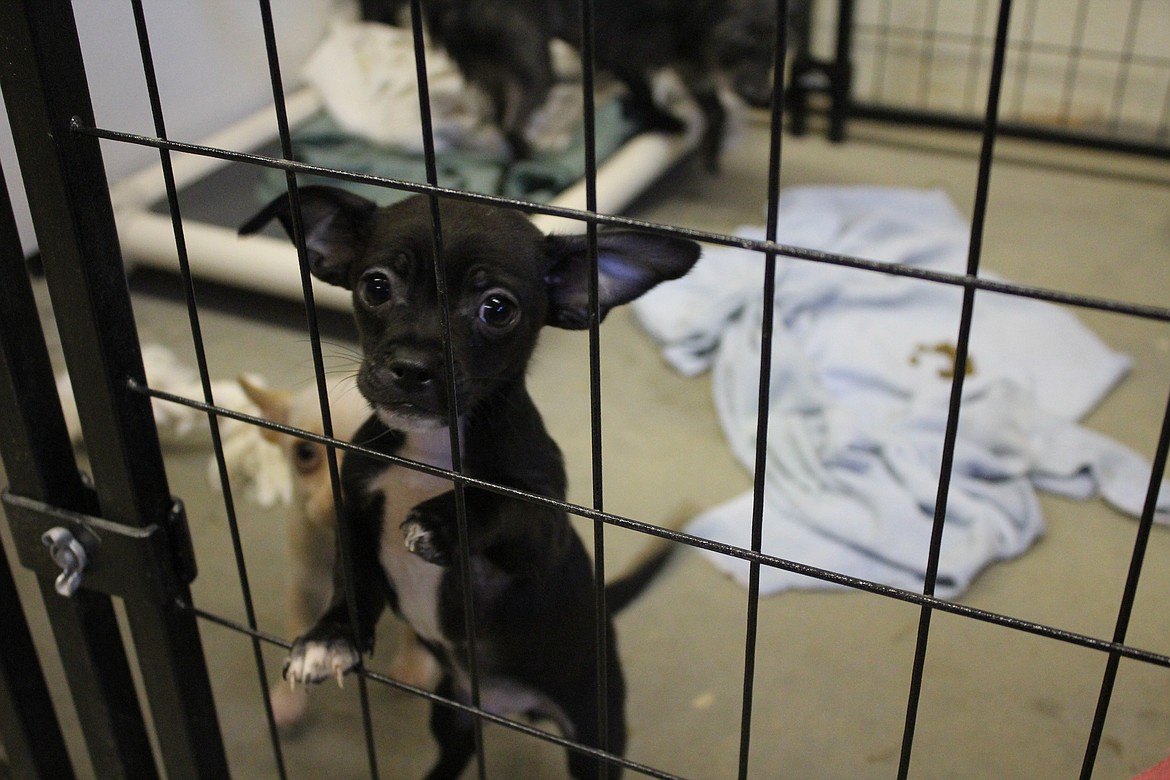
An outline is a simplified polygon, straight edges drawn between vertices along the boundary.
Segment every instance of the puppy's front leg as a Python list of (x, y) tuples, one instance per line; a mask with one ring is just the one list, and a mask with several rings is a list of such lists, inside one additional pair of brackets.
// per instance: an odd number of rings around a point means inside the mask
[(401, 526), (405, 545), (409, 551), (430, 563), (441, 566), (448, 566), (458, 558), (458, 527), (455, 491), (451, 490), (417, 504), (410, 512)]
[[(284, 676), (292, 686), (297, 683), (316, 684), (332, 676), (341, 686), (343, 676), (358, 665), (362, 653), (372, 652), (376, 624), (385, 606), (385, 583), (376, 554), (377, 546), (368, 539), (369, 534), (353, 533), (351, 552), (355, 603), (352, 610), (346, 599), (346, 586), (339, 554), (335, 566), (334, 596), (330, 607), (309, 631), (295, 640), (284, 666)], [(357, 625), (352, 622), (356, 615)]]
[[(571, 532), (567, 524), (555, 522), (555, 512), (539, 505), (506, 497), (489, 491), (469, 489), (465, 491), (469, 552), (474, 555), (482, 553), (507, 572), (542, 563), (552, 554), (560, 552), (566, 532)], [(449, 566), (459, 558), (457, 513), (454, 491), (449, 491), (419, 504), (411, 510), (402, 526), (405, 544), (408, 550), (434, 565)]]

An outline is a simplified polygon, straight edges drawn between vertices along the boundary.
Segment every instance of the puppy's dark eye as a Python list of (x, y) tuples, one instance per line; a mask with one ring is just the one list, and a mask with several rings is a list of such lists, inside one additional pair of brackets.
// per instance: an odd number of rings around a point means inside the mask
[(493, 291), (486, 296), (481, 303), (478, 314), (480, 321), (493, 328), (503, 328), (513, 326), (519, 318), (520, 312), (517, 302), (509, 295), (500, 291)]
[(386, 273), (379, 271), (369, 271), (361, 277), (359, 291), (362, 299), (367, 305), (378, 306), (390, 300), (392, 293), (392, 288), (390, 278)]
[(301, 473), (308, 473), (316, 469), (324, 454), (323, 448), (319, 445), (308, 441), (300, 441), (294, 445), (292, 452), (292, 458), (296, 469)]

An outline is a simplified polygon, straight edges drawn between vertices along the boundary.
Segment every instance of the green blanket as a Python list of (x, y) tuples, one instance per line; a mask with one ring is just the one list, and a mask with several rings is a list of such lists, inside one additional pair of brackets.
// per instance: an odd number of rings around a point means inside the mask
[[(508, 164), (509, 160), (479, 152), (455, 150), (438, 153), (436, 159), (439, 186), (483, 194), (489, 194), (546, 203), (585, 175), (584, 129), (582, 125), (565, 149)], [(312, 165), (418, 183), (426, 183), (424, 156), (379, 146), (347, 134), (323, 112), (293, 131), (294, 159)], [(612, 99), (597, 107), (595, 137), (597, 159), (600, 163), (638, 132), (638, 127), (625, 117), (619, 100)], [(411, 193), (395, 189), (314, 175), (298, 175), (299, 185), (328, 184), (347, 189), (384, 205), (403, 199)], [(258, 196), (263, 203), (285, 191), (284, 171), (265, 168), (262, 175)]]

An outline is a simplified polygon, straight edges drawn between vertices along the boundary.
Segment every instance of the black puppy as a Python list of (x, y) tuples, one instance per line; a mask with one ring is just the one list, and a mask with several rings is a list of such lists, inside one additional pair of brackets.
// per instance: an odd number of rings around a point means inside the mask
[[(584, 237), (545, 236), (518, 212), (455, 201), (440, 204), (441, 262), (446, 281), (462, 470), (471, 477), (563, 501), (567, 485), (562, 459), (526, 389), (525, 370), (543, 325), (582, 329), (590, 323), (588, 254)], [(494, 713), (549, 716), (570, 737), (590, 746), (601, 746), (597, 690), (596, 601), (588, 554), (562, 511), (486, 490), (468, 488), (465, 497), (481, 706)], [(299, 190), (310, 268), (319, 279), (351, 290), (363, 357), (357, 384), (376, 412), (352, 439), (367, 448), (443, 468), (451, 467), (447, 376), (434, 268), (434, 234), (429, 201), (420, 195), (385, 208), (329, 186)], [(314, 683), (350, 671), (372, 647), (375, 624), (386, 603), (409, 622), (444, 670), (438, 693), (468, 703), (471, 699), (454, 493), (449, 480), (350, 452), (343, 466), (344, 520), (350, 532), (358, 625), (352, 625), (344, 598), (338, 599), (306, 635), (296, 640), (284, 671), (290, 682)], [(700, 255), (695, 242), (626, 229), (598, 233), (600, 315), (660, 282), (685, 275)], [(428, 778), (455, 778), (473, 754), (471, 718), (437, 704), (430, 720), (441, 754)], [(624, 686), (611, 624), (605, 653), (608, 677), (608, 750), (620, 755), (625, 747)], [(607, 587), (611, 611), (640, 591), (653, 566)], [(250, 234), (277, 217), (291, 233), (290, 203), (282, 196), (240, 229)], [(597, 760), (571, 750), (568, 761), (574, 778), (594, 778), (601, 772)]]
[[(649, 76), (666, 67), (677, 72), (705, 117), (701, 152), (710, 167), (715, 167), (725, 131), (726, 113), (718, 93), (724, 83), (750, 105), (766, 108), (771, 100), (777, 6), (777, 0), (594, 0), (595, 64), (627, 84), (631, 112), (648, 128), (677, 132), (684, 129), (682, 121), (655, 103)], [(544, 103), (555, 80), (548, 45), (554, 37), (581, 49), (581, 0), (422, 0), (421, 5), (430, 35), (445, 48), (467, 79), (484, 90), (492, 101), (495, 118), (518, 157), (526, 154), (525, 130), (533, 113)], [(368, 20), (395, 21), (407, 0), (363, 0), (363, 14)]]

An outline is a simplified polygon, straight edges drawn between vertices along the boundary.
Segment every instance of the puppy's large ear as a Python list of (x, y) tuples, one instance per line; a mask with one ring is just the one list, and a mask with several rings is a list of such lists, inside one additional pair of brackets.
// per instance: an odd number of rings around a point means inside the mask
[[(598, 232), (598, 300), (601, 319), (612, 307), (631, 301), (661, 282), (679, 278), (689, 271), (700, 255), (702, 249), (696, 242), (680, 238), (627, 229)], [(586, 236), (550, 236), (546, 238), (551, 267), (545, 278), (550, 302), (547, 324), (569, 329), (584, 329), (589, 325), (589, 278), (591, 270)]]
[[(368, 222), (377, 207), (375, 203), (352, 193), (333, 187), (316, 185), (303, 187), (298, 190), (310, 272), (326, 283), (349, 288), (348, 269), (364, 245)], [(289, 196), (282, 195), (271, 202), (242, 226), (238, 233), (248, 235), (258, 231), (274, 218), (279, 220), (291, 239), (294, 235), (292, 214)]]

